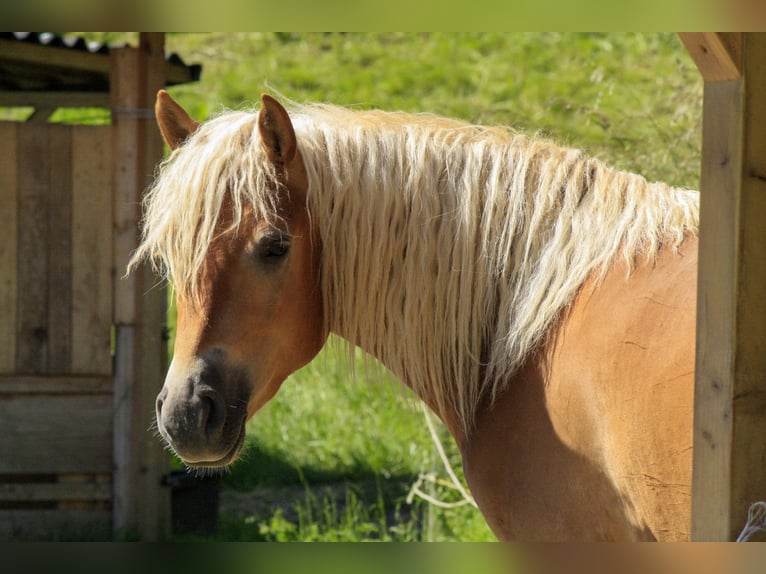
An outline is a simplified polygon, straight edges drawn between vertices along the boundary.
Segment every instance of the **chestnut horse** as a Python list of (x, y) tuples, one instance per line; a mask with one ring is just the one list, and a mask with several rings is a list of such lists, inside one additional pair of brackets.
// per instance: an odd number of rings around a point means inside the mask
[(190, 467), (220, 467), (234, 462), (243, 446), (246, 421), (276, 393), (286, 376), (313, 359), (332, 332), (380, 360), (442, 419), (459, 445), (469, 488), (494, 533), (503, 540), (677, 540), (689, 538), (698, 207), (698, 195), (616, 170), (579, 152), (502, 128), (479, 127), (430, 115), (351, 110), (328, 105), (283, 105), (264, 94), (259, 112), (229, 112), (200, 125), (163, 91), (155, 107), (160, 130), (172, 151), (146, 197), (143, 240), (130, 265), (149, 258), (175, 284), (178, 318), (174, 357), (155, 407), (160, 434)]

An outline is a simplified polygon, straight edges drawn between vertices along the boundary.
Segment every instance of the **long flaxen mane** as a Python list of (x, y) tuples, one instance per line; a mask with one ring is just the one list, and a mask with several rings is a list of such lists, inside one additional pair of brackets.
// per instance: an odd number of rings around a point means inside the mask
[[(290, 112), (309, 179), (307, 207), (321, 242), (321, 283), (327, 327), (377, 357), (418, 393), (436, 398), (439, 409), (456, 411), (466, 432), (470, 432), (477, 406), (487, 394), (493, 397), (532, 353), (587, 279), (601, 277), (618, 256), (631, 264), (643, 257), (651, 260), (662, 246), (676, 249), (688, 234), (697, 233), (698, 194), (610, 168), (580, 152), (503, 128), (481, 127), (433, 116), (377, 111), (354, 111), (333, 105), (293, 105)], [(164, 163), (155, 184), (146, 197), (143, 241), (132, 262), (147, 257), (158, 263), (182, 297), (199, 298), (202, 287), (199, 276), (225, 204), (231, 205), (234, 227), (250, 205), (256, 218), (279, 219), (275, 175), (260, 145), (256, 112), (228, 112), (205, 124)]]

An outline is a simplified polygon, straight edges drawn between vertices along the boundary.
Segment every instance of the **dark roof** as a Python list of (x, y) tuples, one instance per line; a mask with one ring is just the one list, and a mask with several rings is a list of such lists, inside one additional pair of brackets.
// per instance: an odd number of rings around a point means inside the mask
[[(88, 42), (83, 37), (66, 36), (50, 33), (0, 32), (0, 105), (33, 105), (37, 94), (80, 94), (84, 105), (92, 105), (96, 102), (108, 102), (109, 86), (109, 56), (110, 46), (97, 42)], [(187, 65), (176, 53), (166, 55), (168, 86), (198, 81), (201, 73), (201, 65)], [(25, 96), (31, 103), (21, 103)], [(70, 97), (67, 101), (74, 102), (77, 98)]]

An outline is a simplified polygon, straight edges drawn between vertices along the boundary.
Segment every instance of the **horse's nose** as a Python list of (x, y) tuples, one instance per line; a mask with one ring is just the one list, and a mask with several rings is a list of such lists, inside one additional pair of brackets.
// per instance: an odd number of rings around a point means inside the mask
[(223, 435), (227, 414), (226, 404), (223, 394), (219, 391), (222, 387), (220, 370), (211, 364), (203, 364), (199, 370), (176, 381), (169, 375), (156, 401), (156, 412), (158, 429), (160, 433), (181, 458), (188, 463), (211, 462), (221, 457), (225, 441)]

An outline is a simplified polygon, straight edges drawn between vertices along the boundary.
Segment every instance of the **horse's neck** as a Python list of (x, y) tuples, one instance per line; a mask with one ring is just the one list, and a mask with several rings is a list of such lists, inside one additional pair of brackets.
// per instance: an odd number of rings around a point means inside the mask
[[(323, 228), (323, 287), (329, 328), (379, 359), (437, 411), (454, 413), (466, 429), (487, 388), (492, 395), (529, 355), (589, 275), (618, 256), (661, 242), (658, 231), (663, 224), (676, 239), (696, 225), (696, 206), (680, 205), (689, 201), (661, 186), (651, 187), (641, 178), (609, 169), (570, 150), (535, 144), (537, 152), (512, 144), (496, 150), (496, 156), (472, 163), (466, 158), (456, 159), (452, 170), (431, 150), (421, 158), (403, 152), (390, 160), (394, 165), (361, 161), (362, 149), (350, 150), (345, 166), (360, 170), (328, 176), (317, 187), (328, 194), (315, 218)], [(436, 163), (442, 175), (417, 173)], [(443, 181), (445, 168), (451, 179)]]
[[(320, 210), (314, 217), (323, 226), (323, 285), (328, 328), (378, 359), (446, 420), (466, 419), (468, 407), (477, 401), (479, 368), (476, 358), (480, 355), (483, 335), (480, 325), (485, 311), (481, 309), (483, 298), (475, 296), (476, 270), (467, 264), (468, 252), (475, 249), (463, 238), (469, 231), (456, 225), (458, 204), (457, 198), (441, 197), (438, 189), (417, 188), (418, 174), (407, 177), (417, 166), (404, 164), (407, 155), (401, 154), (395, 166), (378, 166), (378, 170), (391, 169), (389, 173), (343, 173), (349, 180), (328, 182), (328, 186), (335, 186), (331, 209)], [(360, 157), (361, 150), (348, 155)], [(427, 175), (419, 181), (432, 180)], [(449, 423), (456, 428), (462, 423)]]

